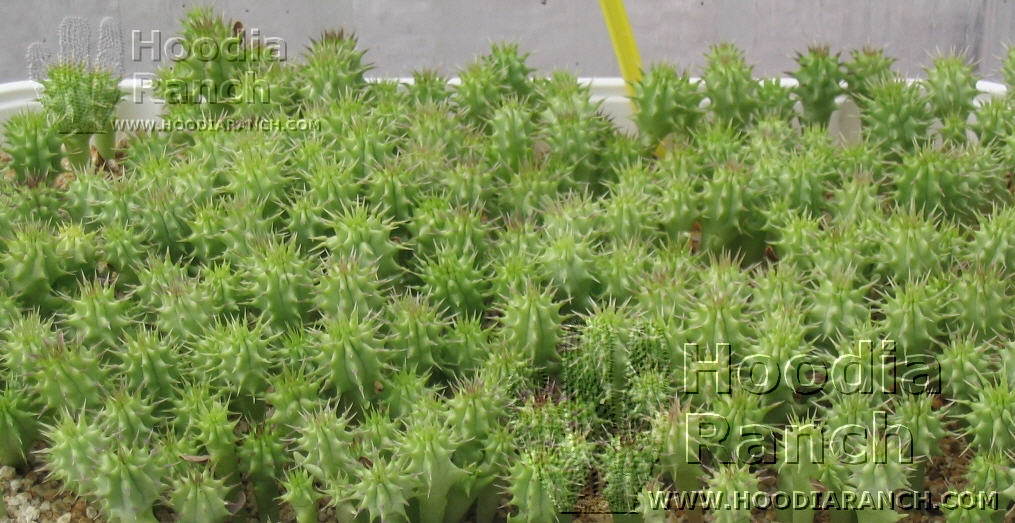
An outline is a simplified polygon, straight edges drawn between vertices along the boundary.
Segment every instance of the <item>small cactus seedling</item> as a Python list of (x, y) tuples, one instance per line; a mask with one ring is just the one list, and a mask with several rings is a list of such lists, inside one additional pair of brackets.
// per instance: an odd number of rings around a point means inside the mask
[(601, 416), (612, 421), (618, 421), (626, 415), (628, 410), (624, 400), (635, 372), (631, 360), (631, 351), (640, 333), (630, 325), (632, 319), (628, 313), (613, 306), (608, 306), (590, 312), (584, 319), (575, 348), (564, 353), (564, 365), (563, 378), (578, 399), (595, 405)]
[[(747, 492), (748, 496), (760, 490), (759, 479), (746, 465), (724, 465), (719, 466), (708, 480), (708, 487), (713, 490), (725, 492), (725, 497), (729, 499)], [(722, 508), (715, 510), (715, 522), (720, 523), (746, 523), (751, 521), (750, 510), (742, 507), (737, 508), (730, 504), (728, 508)]]
[(0, 466), (11, 466), (20, 467), (27, 463), (28, 454), (39, 435), (37, 415), (30, 399), (22, 383), (16, 382), (8, 382), (0, 390)]
[(97, 281), (83, 283), (80, 287), (80, 295), (70, 302), (71, 312), (64, 321), (65, 325), (70, 328), (75, 337), (87, 346), (96, 350), (111, 349), (117, 347), (123, 334), (132, 326), (131, 305), (127, 299), (118, 296), (114, 286)]
[(560, 314), (561, 303), (555, 301), (550, 293), (530, 283), (523, 290), (505, 296), (501, 311), (502, 315), (501, 322), (505, 342), (514, 347), (527, 353), (530, 360), (537, 368), (552, 370), (559, 362), (557, 346), (562, 334), (562, 318)]
[(705, 57), (707, 64), (702, 74), (704, 85), (704, 92), (709, 101), (709, 109), (715, 116), (718, 121), (736, 128), (742, 128), (751, 122), (757, 107), (756, 93), (757, 83), (753, 77), (753, 67), (747, 64), (742, 51), (732, 43), (725, 42), (711, 46)]
[(189, 472), (186, 476), (175, 479), (172, 483), (169, 497), (170, 505), (182, 521), (206, 521), (214, 523), (220, 523), (227, 520), (231, 514), (228, 505), (229, 490), (221, 479), (216, 479), (207, 468), (202, 470)]
[(671, 134), (680, 136), (685, 135), (694, 129), (702, 115), (700, 106), (704, 96), (696, 82), (691, 81), (687, 74), (678, 74), (674, 67), (666, 64), (655, 64), (634, 87), (635, 92), (632, 98), (636, 113), (632, 117), (640, 132), (650, 144), (658, 144)]
[(92, 472), (95, 476), (94, 493), (111, 521), (124, 522), (158, 522), (152, 511), (154, 503), (160, 499), (163, 486), (163, 474), (149, 448), (121, 445), (103, 451), (98, 458), (97, 468)]
[(657, 443), (652, 441), (649, 433), (623, 434), (612, 437), (609, 444), (598, 458), (604, 481), (603, 495), (613, 512), (633, 512), (637, 507), (638, 496), (642, 490), (656, 475), (655, 467), (659, 456)]
[(11, 157), (7, 166), (15, 171), (17, 183), (31, 186), (48, 185), (62, 170), (61, 162), (63, 158), (60, 136), (48, 121), (45, 114), (40, 112), (25, 112), (14, 115), (4, 123), (4, 132), (3, 151)]
[(950, 117), (955, 117), (964, 122), (974, 110), (974, 99), (977, 95), (976, 81), (972, 68), (962, 55), (943, 55), (934, 59), (933, 66), (926, 70), (927, 77), (924, 84), (929, 96), (929, 103), (932, 114), (943, 121)]
[(983, 384), (974, 398), (959, 401), (968, 411), (962, 416), (966, 426), (966, 434), (974, 448), (986, 451), (1000, 451), (1011, 447), (1015, 442), (1015, 432), (1012, 428), (1015, 417), (1015, 391), (1004, 378)]
[(891, 79), (869, 86), (870, 96), (862, 103), (861, 119), (865, 140), (880, 147), (889, 159), (897, 159), (901, 153), (912, 150), (929, 140), (928, 132), (931, 122), (927, 110), (927, 96), (923, 94), (919, 85), (905, 83), (904, 81)]
[(845, 76), (849, 93), (857, 103), (862, 103), (871, 96), (871, 87), (887, 80), (894, 78), (895, 74), (892, 69), (896, 59), (885, 55), (883, 50), (870, 47), (864, 47), (850, 52), (850, 60), (844, 64), (845, 68)]
[(280, 495), (277, 478), (289, 460), (282, 437), (276, 429), (269, 427), (257, 427), (243, 438), (239, 451), (240, 467), (245, 478), (252, 486), (259, 516), (272, 521), (279, 519), (279, 508), (276, 500)]
[(322, 322), (320, 330), (312, 335), (310, 343), (314, 348), (312, 352), (314, 367), (326, 386), (339, 395), (348, 395), (349, 399), (357, 403), (364, 402), (376, 396), (382, 386), (381, 374), (383, 363), (389, 358), (383, 348), (383, 342), (380, 336), (380, 324), (373, 314), (361, 316), (353, 314), (328, 317)]
[(583, 436), (571, 433), (567, 435), (558, 447), (550, 449), (541, 448), (524, 450), (511, 467), (509, 474), (511, 505), (517, 508), (517, 512), (510, 515), (508, 520), (522, 522), (559, 521), (561, 512), (572, 511), (576, 498), (575, 494), (585, 478), (586, 472), (592, 458), (592, 445)]
[(297, 74), (300, 84), (299, 100), (305, 104), (322, 104), (339, 99), (362, 90), (367, 86), (363, 75), (372, 67), (362, 61), (365, 51), (358, 48), (356, 36), (340, 31), (336, 32), (328, 31), (311, 43), (306, 54), (306, 61)]
[(797, 53), (796, 60), (798, 68), (792, 75), (799, 83), (795, 90), (803, 108), (802, 121), (810, 125), (827, 126), (831, 116), (836, 108), (836, 97), (844, 92), (840, 84), (844, 77), (839, 55), (830, 51), (827, 45), (810, 47), (806, 53)]
[(95, 422), (84, 415), (75, 417), (65, 411), (57, 417), (53, 424), (44, 428), (43, 435), (50, 444), (44, 454), (44, 460), (51, 476), (73, 491), (81, 494), (92, 492), (97, 481), (96, 472), (99, 457), (109, 446), (108, 436), (103, 433)]
[(318, 523), (318, 503), (323, 496), (318, 490), (311, 475), (304, 468), (296, 467), (287, 472), (281, 481), (284, 491), (280, 499), (291, 507), (294, 512), (297, 523)]

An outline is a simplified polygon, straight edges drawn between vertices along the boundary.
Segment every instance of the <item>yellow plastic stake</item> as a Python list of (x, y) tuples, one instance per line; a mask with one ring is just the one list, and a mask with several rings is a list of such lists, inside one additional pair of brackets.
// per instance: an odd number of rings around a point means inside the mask
[(622, 0), (600, 0), (601, 8), (620, 68), (622, 76), (626, 83), (629, 95), (633, 95), (633, 85), (640, 80), (642, 72), (642, 62), (624, 4)]
[[(632, 31), (623, 0), (600, 0), (601, 8), (621, 72), (622, 77), (625, 81), (629, 97), (633, 106), (634, 85), (641, 80), (643, 66), (637, 44)], [(655, 151), (656, 157), (661, 157), (665, 150), (663, 144), (659, 144)]]

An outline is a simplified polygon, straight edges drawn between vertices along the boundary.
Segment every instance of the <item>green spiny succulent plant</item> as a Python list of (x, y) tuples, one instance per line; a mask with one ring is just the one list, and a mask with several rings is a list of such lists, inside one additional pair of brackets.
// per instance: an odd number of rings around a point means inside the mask
[(281, 495), (277, 478), (281, 473), (290, 458), (285, 452), (285, 444), (279, 431), (271, 427), (257, 427), (242, 439), (239, 451), (240, 468), (245, 478), (252, 486), (259, 516), (271, 520), (278, 519), (280, 514), (277, 498)]
[(632, 434), (622, 434), (611, 437), (609, 444), (598, 457), (599, 467), (602, 472), (604, 482), (603, 495), (613, 512), (632, 512), (637, 508), (638, 496), (644, 487), (651, 482), (658, 473), (655, 469), (659, 454), (657, 442), (653, 441), (650, 433), (641, 432)]
[(299, 100), (304, 104), (320, 104), (341, 99), (344, 96), (362, 89), (367, 85), (363, 75), (371, 67), (363, 62), (363, 51), (357, 48), (356, 38), (341, 31), (327, 31), (323, 36), (312, 43), (307, 53), (307, 63), (300, 68), (298, 75), (302, 83)]
[(802, 121), (810, 125), (827, 126), (831, 116), (836, 108), (836, 97), (844, 92), (840, 84), (844, 80), (843, 67), (838, 53), (832, 53), (827, 45), (809, 46), (807, 53), (798, 53), (795, 58), (799, 68), (792, 73), (799, 85), (794, 89), (803, 107)]
[(563, 379), (576, 398), (593, 405), (604, 419), (618, 421), (626, 415), (628, 409), (624, 403), (625, 395), (635, 374), (631, 359), (631, 351), (640, 333), (629, 325), (632, 321), (628, 312), (613, 306), (607, 306), (600, 309), (593, 309), (585, 318), (573, 350), (564, 352)]
[(293, 509), (297, 523), (318, 523), (318, 504), (322, 496), (315, 485), (312, 477), (305, 469), (297, 467), (288, 471), (281, 481), (284, 489), (281, 499)]
[(28, 456), (35, 442), (39, 436), (39, 428), (36, 410), (24, 384), (17, 381), (11, 381), (3, 384), (0, 394), (0, 435), (0, 463), (4, 466), (11, 466), (20, 467), (27, 463)]
[(133, 323), (131, 315), (131, 305), (127, 299), (118, 295), (113, 285), (100, 281), (83, 282), (80, 288), (80, 294), (70, 302), (71, 313), (65, 319), (65, 325), (70, 328), (74, 336), (87, 346), (97, 350), (114, 348), (118, 345), (121, 337)]
[(1011, 102), (1011, 96), (991, 98), (979, 106), (975, 112), (975, 121), (971, 126), (980, 143), (992, 147), (996, 147), (1004, 143), (1005, 139), (1011, 134), (1013, 128), (1012, 119), (1015, 114), (1015, 107)]
[(439, 310), (430, 304), (430, 297), (409, 293), (391, 299), (388, 305), (386, 318), (387, 338), (385, 347), (397, 354), (398, 359), (404, 362), (405, 367), (421, 372), (426, 372), (437, 367), (438, 353), (447, 325)]
[[(939, 356), (942, 386), (944, 395), (949, 398), (956, 400), (972, 400), (978, 397), (979, 391), (983, 389), (989, 377), (994, 371), (992, 362), (988, 357), (988, 351), (996, 348), (991, 344), (978, 342), (969, 335), (950, 339), (942, 348)], [(958, 407), (962, 406), (961, 402)]]
[(901, 80), (890, 79), (882, 81), (869, 87), (870, 96), (862, 103), (861, 119), (864, 137), (869, 142), (878, 145), (890, 159), (897, 159), (902, 152), (910, 151), (929, 140), (928, 132), (931, 122), (927, 109), (928, 99), (917, 84), (908, 84)]
[[(539, 114), (543, 132), (540, 136), (546, 143), (548, 149), (546, 162), (566, 170), (577, 182), (594, 183), (601, 175), (597, 162), (602, 151), (605, 137), (610, 129), (610, 124), (599, 111), (601, 103), (592, 101), (587, 87), (579, 87), (574, 78), (566, 74), (558, 73), (551, 79), (545, 94), (547, 108)], [(566, 88), (556, 88), (560, 85), (566, 85)]]
[(711, 46), (705, 57), (706, 66), (703, 72), (704, 92), (709, 100), (709, 109), (720, 122), (739, 128), (751, 123), (754, 113), (757, 109), (757, 101), (756, 97), (757, 83), (753, 77), (753, 67), (746, 62), (742, 51), (733, 43), (725, 42)]
[[(733, 464), (729, 465), (720, 465), (707, 481), (709, 488), (724, 492), (727, 499), (745, 493), (749, 494), (760, 491), (759, 478), (745, 465)], [(720, 523), (745, 523), (751, 520), (750, 510), (743, 507), (736, 507), (731, 503), (728, 508), (722, 508), (715, 510), (715, 522)]]
[(15, 172), (17, 182), (26, 185), (48, 185), (63, 170), (61, 164), (63, 157), (60, 135), (50, 124), (43, 112), (22, 112), (11, 117), (4, 124), (4, 144), (3, 151), (11, 157), (7, 166)]
[(97, 459), (97, 467), (94, 472), (94, 493), (110, 520), (123, 522), (132, 521), (154, 522), (153, 505), (160, 499), (163, 486), (163, 476), (155, 458), (147, 448), (131, 445), (125, 445), (121, 443), (101, 452)]
[(423, 260), (419, 270), (419, 276), (423, 283), (421, 290), (433, 300), (434, 304), (454, 315), (470, 316), (480, 314), (484, 309), (489, 290), (489, 282), (482, 268), (477, 266), (475, 253), (457, 253), (449, 247), (440, 248), (435, 257)]
[(674, 67), (666, 64), (654, 64), (634, 87), (632, 100), (636, 111), (632, 118), (639, 130), (650, 144), (658, 144), (671, 134), (682, 136), (694, 129), (702, 115), (700, 106), (704, 96), (699, 85), (691, 80), (687, 74), (678, 74)]
[(933, 115), (943, 120), (947, 117), (955, 116), (964, 121), (974, 110), (974, 99), (978, 93), (972, 68), (962, 55), (942, 55), (934, 59), (932, 67), (926, 70), (927, 78), (923, 83), (928, 93), (929, 103)]
[(896, 402), (894, 411), (889, 418), (890, 423), (896, 426), (906, 427), (909, 433), (901, 431), (910, 441), (902, 441), (902, 445), (911, 445), (913, 455), (917, 460), (915, 469), (917, 473), (911, 478), (912, 485), (919, 486), (924, 483), (924, 474), (925, 467), (930, 458), (941, 453), (940, 444), (946, 433), (945, 426), (946, 409), (933, 409), (934, 398), (928, 395), (907, 396)]
[(347, 207), (328, 222), (333, 234), (325, 238), (322, 243), (329, 253), (348, 256), (355, 255), (371, 261), (377, 269), (378, 277), (385, 278), (396, 276), (399, 271), (395, 256), (403, 248), (393, 241), (391, 236), (396, 224), (383, 217), (382, 211), (370, 208), (363, 204), (358, 203)]
[(500, 309), (502, 330), (505, 343), (525, 352), (533, 365), (552, 371), (559, 361), (557, 346), (562, 336), (562, 318), (560, 314), (561, 303), (556, 301), (547, 289), (542, 289), (535, 284), (529, 282), (524, 289), (503, 297)]
[(306, 317), (313, 283), (312, 266), (296, 246), (291, 242), (280, 242), (273, 240), (268, 240), (253, 247), (254, 255), (242, 264), (246, 294), (252, 297), (251, 304), (254, 309), (260, 312), (264, 321), (275, 327), (282, 328), (287, 326), (300, 325)]
[(113, 351), (117, 373), (124, 381), (126, 386), (148, 402), (154, 403), (175, 396), (174, 390), (181, 378), (181, 373), (177, 366), (181, 358), (180, 348), (169, 340), (163, 340), (156, 332), (145, 327), (140, 327), (125, 333), (120, 345)]
[(377, 276), (376, 267), (359, 255), (332, 255), (322, 265), (313, 290), (314, 309), (323, 316), (335, 314), (356, 314), (365, 315), (382, 308), (384, 303), (382, 288), (385, 282)]
[(850, 52), (850, 60), (844, 64), (845, 70), (845, 78), (848, 85), (848, 91), (855, 101), (862, 104), (871, 94), (871, 87), (894, 78), (895, 74), (892, 69), (896, 59), (885, 55), (883, 50), (866, 46), (859, 49), (855, 49)]
[(884, 278), (902, 282), (931, 275), (937, 275), (951, 267), (956, 253), (958, 230), (939, 219), (929, 218), (915, 213), (898, 210), (880, 223), (877, 235), (881, 247), (874, 256), (876, 264), (876, 272)]
[(516, 172), (524, 165), (531, 163), (534, 157), (534, 128), (533, 117), (529, 108), (515, 100), (508, 100), (494, 111), (489, 121), (490, 137), (490, 143), (488, 149), (488, 162), (503, 179), (505, 173)]
[(108, 437), (101, 430), (96, 422), (84, 415), (75, 417), (63, 411), (51, 425), (44, 427), (43, 434), (49, 445), (43, 456), (50, 476), (58, 480), (65, 486), (75, 492), (82, 494), (92, 492), (97, 478), (95, 473), (99, 456), (110, 444)]
[(381, 326), (374, 313), (361, 315), (339, 315), (326, 317), (322, 322), (319, 330), (312, 335), (310, 342), (314, 348), (312, 353), (314, 366), (328, 388), (340, 395), (347, 396), (356, 403), (363, 402), (375, 397), (383, 388), (381, 374), (384, 363), (390, 359), (384, 349), (380, 331)]
[(583, 480), (592, 458), (592, 445), (580, 434), (568, 434), (558, 447), (550, 449), (525, 449), (510, 468), (509, 477), (510, 484), (508, 491), (511, 497), (511, 505), (517, 508), (517, 513), (509, 516), (509, 521), (557, 521), (561, 519), (560, 513), (572, 510), (576, 498), (575, 492)]
[(211, 474), (209, 469), (204, 469), (199, 472), (193, 471), (182, 477), (173, 479), (169, 497), (170, 505), (181, 520), (192, 521), (200, 520), (218, 523), (227, 520), (231, 513), (228, 507), (229, 490), (221, 479), (217, 479)]
[(1001, 378), (987, 381), (978, 389), (977, 394), (969, 400), (959, 400), (968, 411), (962, 415), (965, 426), (965, 434), (968, 438), (972, 447), (984, 451), (999, 451), (1009, 447), (1015, 437), (1011, 427), (1013, 416), (1012, 407), (1015, 403), (1015, 393), (1005, 379)]

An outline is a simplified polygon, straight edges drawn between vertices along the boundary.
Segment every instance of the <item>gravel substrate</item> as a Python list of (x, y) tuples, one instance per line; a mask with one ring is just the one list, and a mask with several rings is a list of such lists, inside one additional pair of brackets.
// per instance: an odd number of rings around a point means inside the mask
[(13, 467), (0, 467), (0, 490), (7, 508), (8, 518), (0, 518), (0, 523), (64, 523), (93, 522), (101, 521), (98, 510), (70, 492), (63, 490), (57, 482), (47, 480), (45, 473), (37, 469), (31, 469), (21, 475)]

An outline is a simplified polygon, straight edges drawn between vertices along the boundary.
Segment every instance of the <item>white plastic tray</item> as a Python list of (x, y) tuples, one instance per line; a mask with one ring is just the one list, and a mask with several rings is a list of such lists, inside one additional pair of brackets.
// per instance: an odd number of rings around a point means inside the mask
[[(580, 78), (581, 83), (590, 86), (593, 99), (602, 102), (602, 109), (613, 118), (617, 125), (626, 130), (635, 129), (631, 120), (632, 107), (628, 99), (624, 80), (616, 77)], [(125, 79), (119, 84), (126, 97), (117, 107), (117, 116), (122, 119), (157, 120), (162, 110), (163, 104), (153, 96), (151, 81), (139, 79)], [(0, 83), (0, 123), (17, 112), (27, 108), (39, 107), (37, 100), (43, 85), (33, 81)], [(851, 142), (859, 139), (860, 125), (857, 108), (846, 96), (840, 96), (839, 109), (832, 116), (828, 132), (844, 141)], [(987, 81), (979, 81), (976, 86), (981, 93), (977, 103), (991, 97), (1004, 95), (1007, 90), (1005, 85)], [(782, 78), (782, 85), (789, 87), (796, 85), (796, 79)], [(457, 84), (457, 79), (450, 79), (451, 84)], [(411, 83), (411, 78), (399, 80)]]

